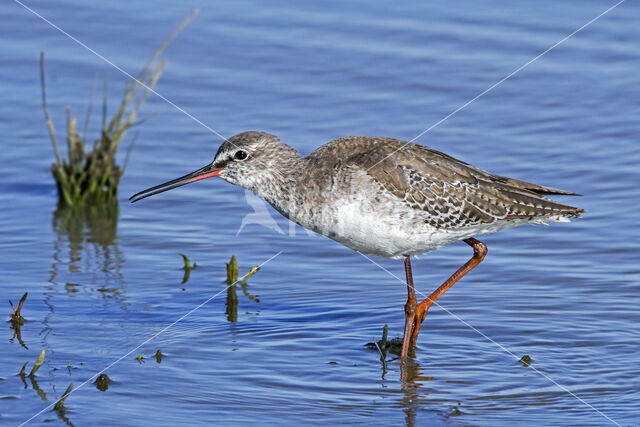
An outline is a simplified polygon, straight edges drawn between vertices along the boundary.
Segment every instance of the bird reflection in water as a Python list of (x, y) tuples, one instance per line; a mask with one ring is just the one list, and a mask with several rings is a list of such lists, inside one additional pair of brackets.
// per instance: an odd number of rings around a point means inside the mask
[(435, 381), (434, 377), (423, 375), (420, 365), (414, 358), (409, 358), (400, 364), (400, 377), (402, 384), (402, 388), (403, 395), (402, 402), (403, 410), (405, 414), (405, 422), (407, 427), (413, 427), (416, 422), (416, 416), (417, 410), (424, 406), (424, 400), (428, 394), (420, 389), (428, 381)]
[[(426, 382), (435, 380), (435, 378), (430, 376), (424, 375), (421, 367), (417, 360), (412, 355), (403, 362), (399, 363), (400, 373), (400, 385), (403, 395), (400, 404), (405, 414), (405, 421), (407, 426), (415, 426), (416, 416), (418, 410), (425, 407), (425, 400), (428, 394), (422, 387)], [(384, 381), (389, 367), (388, 362), (392, 363), (400, 359), (402, 348), (402, 338), (387, 339), (388, 328), (386, 324), (383, 330), (382, 340), (367, 343), (367, 349), (380, 352), (381, 369), (382, 367), (381, 380)]]

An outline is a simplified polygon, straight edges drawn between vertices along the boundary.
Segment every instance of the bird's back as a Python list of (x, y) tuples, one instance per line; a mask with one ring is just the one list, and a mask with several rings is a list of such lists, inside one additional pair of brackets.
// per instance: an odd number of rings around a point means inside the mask
[(365, 174), (384, 191), (394, 196), (397, 204), (402, 204), (420, 213), (426, 223), (439, 229), (448, 230), (513, 221), (519, 224), (529, 222), (566, 221), (569, 217), (579, 217), (584, 210), (555, 202), (544, 195), (576, 195), (569, 192), (492, 174), (440, 152), (421, 145), (389, 138), (352, 136), (333, 140), (313, 152), (307, 159), (315, 168), (333, 176), (338, 175), (340, 170), (349, 170)]

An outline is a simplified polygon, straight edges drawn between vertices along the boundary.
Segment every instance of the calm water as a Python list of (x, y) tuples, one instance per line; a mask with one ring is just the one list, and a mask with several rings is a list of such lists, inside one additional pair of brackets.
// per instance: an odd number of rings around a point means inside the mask
[[(484, 238), (490, 252), (484, 262), (442, 298), (424, 323), (415, 360), (402, 375), (399, 361), (391, 354), (384, 369), (376, 352), (364, 347), (388, 323), (392, 337), (401, 335), (406, 292), (402, 283), (355, 252), (289, 224), (269, 208), (270, 216), (251, 216), (238, 234), (244, 217), (255, 212), (242, 189), (211, 179), (131, 205), (125, 199), (135, 192), (198, 168), (211, 159), (221, 140), (157, 97), (151, 97), (144, 111), (157, 116), (137, 129), (139, 136), (121, 186), (119, 214), (89, 215), (56, 208), (57, 196), (49, 170), (53, 156), (41, 112), (37, 61), (41, 50), (46, 50), (49, 106), (61, 139), (66, 104), (83, 117), (95, 74), (109, 71), (112, 110), (120, 94), (125, 77), (12, 1), (0, 5), (0, 129), (2, 149), (0, 175), (0, 285), (5, 323), (0, 342), (0, 425), (17, 425), (56, 401), (72, 381), (76, 387), (135, 348), (106, 372), (113, 382), (102, 392), (92, 380), (65, 400), (66, 414), (48, 409), (30, 424), (121, 425), (347, 423), (409, 425), (511, 425), (518, 423), (604, 425), (612, 421), (624, 425), (640, 424), (640, 314), (640, 221), (636, 210), (640, 201), (640, 52), (640, 6), (628, 1), (418, 140), (490, 171), (582, 193), (584, 198), (565, 200), (587, 209), (587, 216), (570, 224), (518, 228)], [(126, 70), (135, 74), (163, 38), (196, 6), (201, 14), (165, 52), (169, 65), (156, 90), (223, 135), (253, 129), (269, 131), (306, 154), (330, 139), (346, 135), (383, 135), (409, 140), (609, 7), (613, 2), (587, 1), (564, 4), (544, 0), (530, 5), (464, 1), (440, 4), (354, 1), (299, 5), (245, 1), (209, 3), (64, 2), (28, 1), (28, 5)], [(468, 246), (457, 243), (414, 261), (416, 288), (429, 293), (471, 255)], [(248, 281), (248, 289), (225, 290), (225, 263), (235, 253), (242, 273), (281, 252)], [(15, 301), (28, 290), (21, 345), (10, 328), (8, 299)], [(43, 347), (46, 361), (33, 380), (17, 375), (25, 361), (32, 365)], [(147, 344), (136, 347), (217, 293), (213, 299)], [(184, 285), (181, 252), (199, 264)], [(401, 261), (376, 259), (380, 265), (402, 278)], [(530, 368), (517, 361), (525, 353), (534, 360)], [(165, 356), (159, 364), (152, 356), (159, 348)], [(97, 134), (97, 116), (89, 131)]]

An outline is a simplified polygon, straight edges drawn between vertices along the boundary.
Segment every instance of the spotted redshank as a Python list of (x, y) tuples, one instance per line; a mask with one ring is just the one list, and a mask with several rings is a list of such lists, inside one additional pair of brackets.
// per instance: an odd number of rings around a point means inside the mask
[[(457, 281), (482, 261), (487, 252), (486, 246), (473, 237), (530, 223), (566, 222), (581, 215), (585, 210), (557, 203), (544, 195), (577, 195), (573, 193), (492, 174), (425, 146), (389, 138), (353, 136), (340, 138), (326, 144), (304, 158), (294, 149), (269, 133), (250, 131), (233, 136), (221, 145), (212, 163), (187, 175), (135, 194), (130, 200), (134, 202), (155, 194), (209, 177), (217, 177), (250, 190), (265, 200), (288, 219), (364, 254), (390, 258), (404, 258), (408, 297), (405, 307), (405, 324), (401, 354), (403, 360), (414, 349), (421, 324), (430, 306)], [(426, 299), (417, 304), (413, 284), (410, 257), (435, 250), (447, 244), (462, 240), (473, 248), (473, 256)]]

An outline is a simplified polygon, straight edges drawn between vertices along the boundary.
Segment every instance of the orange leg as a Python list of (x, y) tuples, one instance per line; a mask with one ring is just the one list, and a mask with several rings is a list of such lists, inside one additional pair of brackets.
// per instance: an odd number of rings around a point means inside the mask
[(416, 302), (415, 293), (412, 276), (411, 265), (409, 256), (405, 256), (405, 269), (407, 284), (408, 297), (407, 302), (405, 305), (405, 326), (404, 330), (401, 354), (401, 359), (404, 360), (408, 354), (408, 349), (409, 351), (411, 337), (416, 324)]
[[(409, 299), (405, 307), (406, 319), (401, 358), (404, 359), (407, 355), (409, 350), (414, 348), (416, 344), (420, 327), (430, 306), (454, 284), (483, 260), (487, 252), (487, 247), (481, 242), (473, 238), (463, 240), (474, 249), (474, 256), (460, 268), (436, 290), (416, 307), (413, 286), (413, 282), (411, 276), (410, 264), (407, 257), (405, 260), (405, 267), (407, 269), (407, 286), (412, 288), (409, 292)], [(410, 304), (413, 295), (413, 310), (411, 310), (412, 318), (409, 323), (409, 311), (407, 308)]]

